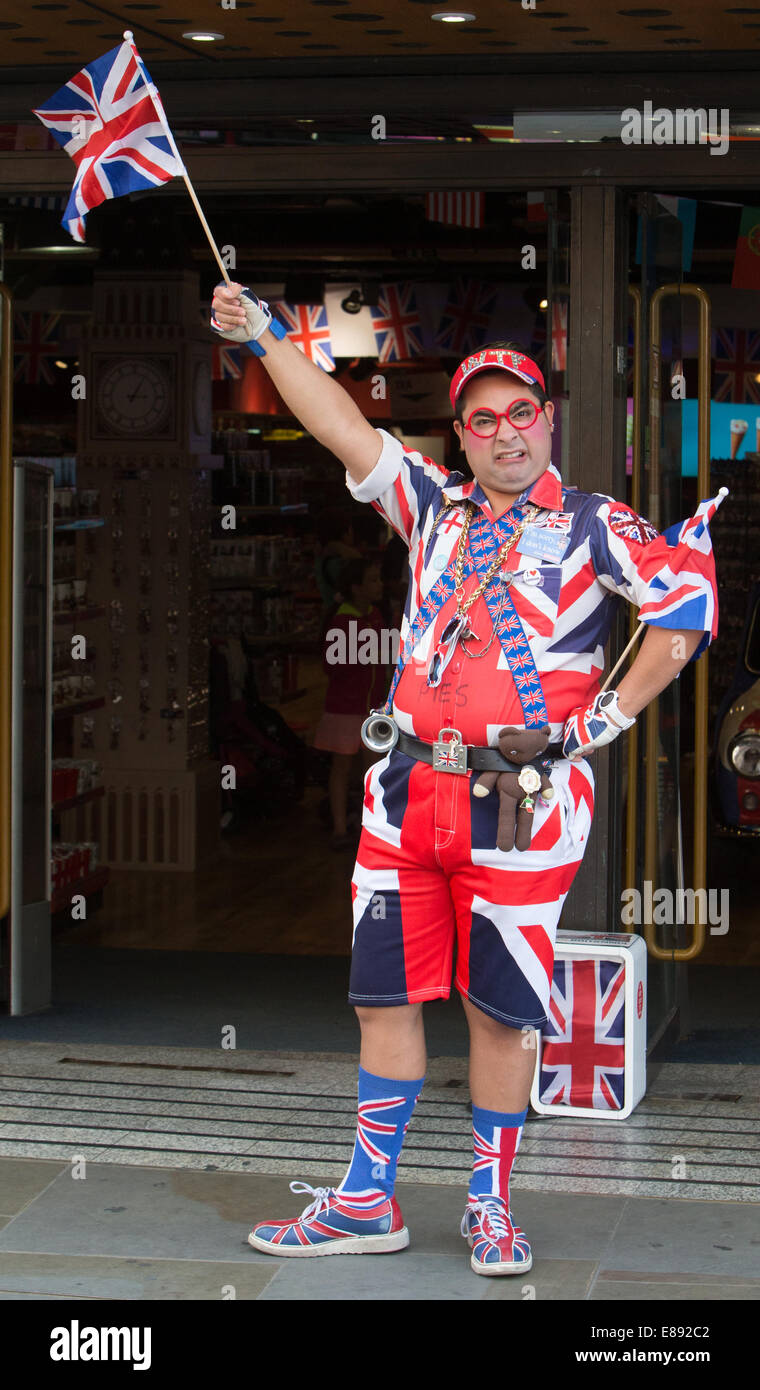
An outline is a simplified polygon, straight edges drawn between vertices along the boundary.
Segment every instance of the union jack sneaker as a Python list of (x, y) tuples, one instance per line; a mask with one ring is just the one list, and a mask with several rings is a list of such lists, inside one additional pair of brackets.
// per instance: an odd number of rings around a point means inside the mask
[(498, 1275), (527, 1272), (532, 1266), (531, 1248), (523, 1231), (514, 1224), (505, 1199), (498, 1196), (486, 1196), (475, 1198), (470, 1198), (461, 1225), (461, 1234), (472, 1248), (471, 1267), (475, 1272), (486, 1275)]
[(378, 1193), (352, 1195), (351, 1199), (329, 1187), (312, 1188), (308, 1183), (290, 1182), (292, 1192), (309, 1192), (313, 1199), (298, 1219), (275, 1220), (258, 1224), (250, 1233), (248, 1241), (255, 1249), (281, 1256), (317, 1256), (337, 1254), (386, 1253), (402, 1249), (409, 1245), (409, 1234), (395, 1198), (383, 1196), (378, 1200)]

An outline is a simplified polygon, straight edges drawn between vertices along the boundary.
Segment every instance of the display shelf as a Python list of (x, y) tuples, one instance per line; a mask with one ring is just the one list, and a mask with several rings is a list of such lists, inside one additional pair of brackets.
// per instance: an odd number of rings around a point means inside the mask
[(104, 865), (95, 870), (85, 877), (68, 884), (54, 892), (51, 897), (51, 915), (61, 912), (70, 906), (71, 898), (76, 895), (91, 896), (104, 888), (109, 879), (109, 867)]
[(96, 619), (104, 616), (106, 612), (106, 605), (92, 605), (85, 608), (64, 612), (58, 611), (53, 613), (53, 624), (60, 624), (90, 620)]
[(289, 515), (304, 515), (308, 513), (308, 503), (300, 503), (296, 504), (272, 505), (261, 505), (235, 504), (236, 513), (243, 516)]
[(69, 798), (53, 803), (51, 809), (54, 814), (56, 814), (73, 809), (93, 800), (103, 797), (105, 793), (105, 787), (99, 786)]
[(65, 520), (60, 518), (54, 521), (53, 527), (54, 531), (78, 531), (98, 528), (105, 525), (105, 519), (101, 517), (89, 517), (85, 516)]
[(264, 588), (271, 588), (286, 589), (291, 592), (291, 586), (287, 585), (283, 580), (272, 577), (268, 578), (260, 576), (242, 576), (238, 578), (232, 577), (226, 577), (210, 578), (210, 589), (221, 591), (231, 589)]
[(250, 646), (262, 647), (278, 645), (289, 645), (293, 650), (306, 648), (311, 651), (320, 649), (319, 639), (303, 636), (292, 636), (285, 634), (256, 634), (254, 635), (246, 635), (244, 639), (245, 645)]
[(99, 708), (104, 707), (106, 703), (105, 696), (91, 699), (79, 701), (69, 705), (53, 707), (53, 718), (72, 717)]

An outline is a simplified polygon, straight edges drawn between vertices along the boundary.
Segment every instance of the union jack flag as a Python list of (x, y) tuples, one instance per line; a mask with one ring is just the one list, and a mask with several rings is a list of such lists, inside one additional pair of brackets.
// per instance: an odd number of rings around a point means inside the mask
[(61, 317), (61, 313), (45, 314), (39, 312), (27, 313), (16, 311), (14, 315), (14, 381), (21, 383), (36, 384), (42, 382), (52, 384), (55, 379), (48, 360), (58, 357), (62, 351), (60, 342), (53, 335)]
[(85, 241), (85, 215), (104, 201), (161, 184), (182, 173), (183, 166), (160, 118), (164, 114), (160, 96), (140, 60), (133, 44), (126, 41), (82, 69), (50, 98), (44, 107), (33, 111), (74, 161), (78, 170), (62, 222), (76, 242)]
[(277, 309), (278, 316), (282, 321), (289, 337), (302, 352), (326, 372), (335, 371), (335, 362), (331, 347), (330, 330), (324, 305), (309, 306), (288, 304), (283, 301), (277, 301), (272, 307)]
[(674, 523), (642, 549), (638, 570), (648, 582), (653, 597), (644, 602), (639, 609), (639, 620), (663, 627), (690, 630), (703, 629), (705, 634), (690, 660), (695, 660), (718, 633), (718, 594), (709, 524), (728, 489), (721, 489), (714, 498), (703, 500), (692, 517), (681, 523)]
[(372, 320), (380, 362), (392, 362), (410, 359), (421, 354), (421, 325), (414, 287), (411, 283), (384, 285), (380, 291), (378, 305), (371, 308)]
[(744, 329), (721, 328), (715, 330), (713, 347), (714, 385), (712, 396), (715, 401), (760, 402), (760, 384), (755, 378), (760, 375), (760, 332), (751, 332)]
[(622, 1109), (624, 1102), (624, 987), (625, 965), (616, 961), (597, 959), (569, 961), (555, 960), (548, 1021), (543, 1030), (540, 1088), (541, 1103), (598, 1109)]
[(436, 338), (436, 348), (463, 357), (474, 351), (487, 340), (489, 326), (498, 291), (495, 286), (478, 280), (459, 278), (452, 287), (449, 300), (443, 310), (441, 321)]
[(235, 379), (240, 379), (242, 375), (242, 369), (240, 361), (240, 350), (231, 343), (227, 343), (212, 347), (212, 380)]

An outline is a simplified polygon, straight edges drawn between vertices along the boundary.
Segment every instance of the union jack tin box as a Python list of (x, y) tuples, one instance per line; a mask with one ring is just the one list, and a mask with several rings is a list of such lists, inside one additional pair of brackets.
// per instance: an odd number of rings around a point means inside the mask
[(536, 1068), (530, 1098), (533, 1109), (540, 1114), (616, 1119), (626, 1118), (642, 1098), (646, 1088), (646, 943), (641, 936), (626, 933), (592, 934), (559, 929), (557, 933), (548, 1023), (538, 1035)]

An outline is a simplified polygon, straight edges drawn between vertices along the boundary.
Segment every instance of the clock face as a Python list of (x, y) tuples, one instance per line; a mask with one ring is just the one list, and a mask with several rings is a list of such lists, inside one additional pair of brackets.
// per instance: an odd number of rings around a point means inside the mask
[(193, 426), (196, 435), (205, 435), (210, 426), (212, 397), (211, 389), (210, 368), (207, 362), (199, 361), (195, 366), (193, 378), (192, 393)]
[(173, 358), (147, 357), (125, 357), (100, 360), (95, 392), (96, 419), (96, 437), (103, 435), (140, 438), (169, 437), (173, 434)]

